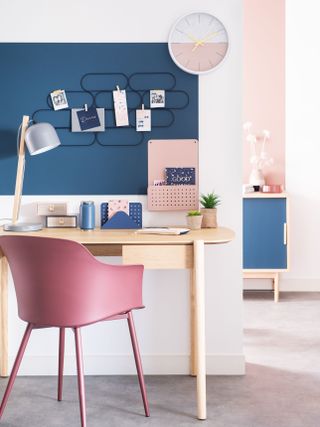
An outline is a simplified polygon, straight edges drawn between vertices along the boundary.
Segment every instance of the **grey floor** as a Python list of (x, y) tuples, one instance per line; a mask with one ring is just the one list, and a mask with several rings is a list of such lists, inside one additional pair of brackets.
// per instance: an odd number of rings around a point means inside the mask
[[(145, 426), (160, 427), (204, 425), (218, 427), (320, 427), (320, 293), (288, 293), (281, 295), (281, 303), (273, 304), (271, 293), (246, 292), (244, 307), (245, 349), (247, 364), (247, 375), (243, 377), (208, 377), (208, 420), (201, 422), (194, 419), (195, 409), (195, 379), (185, 376), (151, 376), (146, 378), (152, 418), (144, 418), (135, 377), (86, 377), (88, 423), (88, 427), (100, 427), (105, 426), (116, 427)], [(1, 423), (2, 427), (69, 427), (80, 426), (79, 420), (76, 381), (74, 377), (65, 378), (64, 401), (59, 403), (54, 399), (56, 380), (52, 377), (18, 377)], [(3, 392), (6, 380), (0, 380), (0, 392)]]

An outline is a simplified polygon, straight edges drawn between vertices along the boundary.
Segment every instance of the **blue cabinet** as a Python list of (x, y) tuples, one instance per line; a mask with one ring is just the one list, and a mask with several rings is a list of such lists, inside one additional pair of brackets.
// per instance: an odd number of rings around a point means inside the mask
[(243, 269), (279, 270), (283, 270), (287, 269), (287, 241), (286, 237), (287, 229), (287, 201), (286, 197), (281, 198), (257, 197), (253, 197), (243, 198)]

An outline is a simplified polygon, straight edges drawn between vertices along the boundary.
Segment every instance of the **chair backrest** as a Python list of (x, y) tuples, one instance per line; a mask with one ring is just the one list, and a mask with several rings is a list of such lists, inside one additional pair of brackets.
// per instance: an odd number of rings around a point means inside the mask
[(38, 326), (58, 326), (73, 327), (86, 325), (129, 310), (142, 307), (142, 286), (143, 266), (139, 265), (134, 266), (108, 265), (96, 260), (86, 248), (77, 242), (61, 239), (25, 236), (10, 236), (0, 236), (0, 246), (8, 260), (14, 282), (17, 297), (19, 317), (24, 320)]

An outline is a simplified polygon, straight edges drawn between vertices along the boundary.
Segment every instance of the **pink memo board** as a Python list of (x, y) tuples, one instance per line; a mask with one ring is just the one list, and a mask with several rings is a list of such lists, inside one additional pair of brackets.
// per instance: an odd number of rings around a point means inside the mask
[[(194, 139), (178, 139), (176, 140), (150, 140), (148, 143), (148, 209), (155, 211), (185, 210), (198, 209), (199, 205), (198, 197), (199, 193), (198, 189), (199, 185), (198, 150), (198, 141)], [(164, 179), (164, 170), (168, 167), (194, 167), (196, 170), (196, 185), (165, 186), (154, 186), (154, 180), (159, 180)]]

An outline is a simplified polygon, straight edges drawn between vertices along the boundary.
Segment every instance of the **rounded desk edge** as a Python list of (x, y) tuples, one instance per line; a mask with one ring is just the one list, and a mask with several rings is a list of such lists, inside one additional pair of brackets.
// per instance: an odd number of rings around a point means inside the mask
[(194, 241), (201, 240), (206, 244), (217, 244), (228, 243), (234, 239), (235, 234), (231, 229), (224, 227), (213, 228), (209, 229), (193, 230), (186, 234), (180, 235), (142, 234), (137, 234), (135, 230), (102, 230), (98, 228), (94, 230), (86, 231), (75, 228), (65, 229), (67, 228), (45, 228), (39, 231), (19, 233), (20, 232), (5, 232), (1, 226), (0, 235), (16, 235), (33, 236), (55, 238), (73, 240), (85, 245), (122, 244), (132, 245), (147, 244), (171, 244), (175, 245), (184, 244), (193, 244)]

